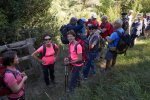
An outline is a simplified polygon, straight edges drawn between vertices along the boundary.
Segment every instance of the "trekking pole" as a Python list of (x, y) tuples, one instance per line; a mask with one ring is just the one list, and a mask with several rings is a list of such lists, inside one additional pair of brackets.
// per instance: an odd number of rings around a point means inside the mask
[[(69, 65), (65, 64), (65, 92), (67, 92), (68, 84), (68, 77), (69, 75), (68, 66)], [(66, 58), (65, 61), (66, 62), (68, 62), (70, 60)]]
[(68, 78), (69, 74), (68, 69), (68, 65), (65, 65), (65, 92), (67, 92), (68, 84)]

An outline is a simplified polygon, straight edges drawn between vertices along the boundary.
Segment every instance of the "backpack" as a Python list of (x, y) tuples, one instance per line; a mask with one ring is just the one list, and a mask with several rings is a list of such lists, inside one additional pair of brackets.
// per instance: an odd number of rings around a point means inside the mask
[(118, 43), (116, 47), (116, 53), (119, 54), (126, 54), (126, 52), (128, 48), (129, 47), (131, 42), (131, 38), (129, 34), (125, 33), (122, 33), (122, 34), (118, 31), (116, 31), (118, 35), (120, 38)]
[(85, 61), (87, 60), (87, 53), (89, 49), (89, 44), (87, 39), (83, 40), (82, 39), (78, 40), (78, 44), (75, 46), (75, 50), (77, 54), (77, 46), (79, 43), (82, 47), (82, 52), (83, 50), (82, 56), (82, 60)]
[(61, 42), (64, 44), (69, 44), (69, 42), (67, 38), (67, 33), (69, 30), (68, 29), (68, 25), (62, 25), (60, 29)]
[(123, 18), (125, 19), (122, 19), (123, 23), (122, 28), (126, 31), (127, 31), (129, 26), (129, 22), (127, 18)]
[(95, 33), (97, 34), (94, 33), (91, 37), (87, 38), (89, 39), (88, 43), (89, 41), (89, 45), (91, 45), (90, 42), (92, 42), (93, 44), (94, 40), (96, 40), (98, 37), (98, 41), (97, 44), (93, 47), (95, 48), (90, 49), (92, 48), (89, 48), (89, 51), (96, 52), (100, 51), (99, 50), (100, 38), (99, 34)]
[[(43, 46), (43, 52), (40, 53), (38, 57), (41, 59), (45, 56), (46, 52), (46, 47), (44, 43)], [(54, 43), (52, 43), (53, 48), (56, 53), (57, 51), (57, 49)]]
[[(1, 61), (0, 63), (0, 96), (6, 96), (12, 93), (11, 89), (8, 87), (7, 86), (4, 81), (4, 74), (7, 73), (12, 73), (15, 77), (16, 79), (16, 76), (14, 72), (10, 70), (6, 69), (7, 68), (3, 66), (2, 63)], [(2, 58), (0, 58), (0, 59), (2, 62)]]

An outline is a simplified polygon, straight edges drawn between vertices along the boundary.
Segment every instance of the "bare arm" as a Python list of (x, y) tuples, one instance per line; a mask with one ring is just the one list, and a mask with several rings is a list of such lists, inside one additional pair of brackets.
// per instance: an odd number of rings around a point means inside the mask
[(37, 57), (37, 53), (38, 55), (39, 53), (35, 51), (31, 56), (35, 59), (40, 62), (42, 62), (42, 60)]
[(102, 33), (106, 32), (107, 30), (108, 29), (104, 28), (100, 31), (102, 31)]
[(17, 93), (23, 86), (26, 80), (27, 80), (27, 76), (24, 76), (21, 82), (19, 83), (21, 84), (17, 84), (17, 82), (11, 87), (9, 88), (11, 89), (13, 93)]
[(108, 35), (106, 38), (106, 39), (108, 43), (112, 43), (113, 42), (109, 37)]

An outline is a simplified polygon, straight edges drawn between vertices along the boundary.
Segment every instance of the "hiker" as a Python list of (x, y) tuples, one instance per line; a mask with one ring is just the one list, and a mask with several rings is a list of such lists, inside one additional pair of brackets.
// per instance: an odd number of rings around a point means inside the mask
[(145, 13), (142, 18), (142, 24), (143, 24), (142, 28), (142, 32), (141, 36), (144, 36), (146, 34), (144, 33), (147, 26), (147, 22), (146, 15)]
[(129, 19), (127, 15), (127, 13), (122, 13), (121, 16), (122, 14), (122, 19), (123, 23), (122, 27), (124, 30), (124, 31), (128, 33), (127, 30), (128, 32), (129, 24)]
[(93, 26), (97, 26), (98, 29), (100, 27), (100, 23), (97, 19), (97, 14), (95, 13), (94, 12), (91, 16), (91, 23)]
[[(42, 64), (43, 74), (46, 85), (47, 86), (51, 85), (50, 84), (49, 77), (49, 73), (50, 75), (51, 82), (54, 86), (56, 84), (55, 79), (54, 69), (55, 63), (58, 58), (59, 50), (58, 46), (54, 43), (52, 42), (52, 38), (49, 34), (45, 34), (43, 40), (44, 38), (44, 44), (35, 51), (32, 55), (34, 58)], [(41, 55), (41, 58), (37, 56), (39, 55), (37, 54)]]
[(130, 10), (128, 14), (129, 24), (128, 30), (129, 32), (127, 33), (131, 34), (131, 29), (133, 17), (133, 10)]
[(69, 92), (73, 92), (76, 87), (77, 87), (78, 83), (80, 83), (80, 73), (83, 65), (82, 58), (82, 46), (75, 40), (76, 34), (73, 30), (70, 30), (67, 34), (67, 35), (69, 42), (69, 57), (67, 59), (68, 59), (70, 60), (66, 62), (66, 60), (65, 58), (64, 62), (65, 61), (64, 63), (70, 65), (72, 69), (71, 70), (71, 75), (69, 83)]
[(149, 20), (146, 28), (144, 34), (145, 34), (145, 38), (148, 38), (150, 35), (150, 20)]
[(132, 25), (131, 38), (132, 42), (131, 40), (131, 46), (129, 47), (133, 47), (135, 43), (135, 39), (139, 36), (140, 36), (140, 35), (142, 32), (142, 25), (141, 27), (142, 23), (140, 20), (140, 18), (137, 19), (136, 18)]
[(88, 38), (89, 42), (88, 41), (89, 45), (89, 48), (87, 56), (88, 56), (87, 62), (85, 68), (83, 70), (83, 76), (85, 80), (86, 80), (86, 78), (87, 80), (90, 70), (93, 75), (97, 73), (96, 72), (95, 67), (96, 67), (94, 61), (98, 55), (99, 47), (99, 32), (101, 31), (98, 30), (98, 26), (91, 26), (90, 28), (89, 26), (90, 34)]
[(106, 71), (115, 66), (117, 57), (116, 48), (118, 44), (120, 38), (117, 32), (117, 31), (120, 32), (121, 35), (122, 33), (123, 35), (124, 31), (122, 27), (123, 23), (121, 19), (119, 19), (115, 21), (114, 24), (114, 28), (116, 31), (114, 31), (111, 35), (106, 37), (106, 39), (108, 43), (108, 49), (105, 57), (106, 61), (106, 67), (104, 71)]
[(104, 39), (108, 36), (110, 36), (113, 31), (113, 26), (111, 25), (112, 24), (108, 22), (108, 17), (106, 16), (102, 16), (101, 21), (102, 19), (102, 22), (100, 26), (102, 39), (103, 37)]
[(14, 51), (5, 51), (7, 52), (3, 53), (2, 57), (3, 65), (6, 69), (5, 68), (4, 78), (4, 82), (6, 85), (11, 91), (12, 92), (8, 95), (8, 99), (11, 100), (25, 100), (25, 83), (28, 77), (27, 76), (24, 72), (21, 73), (16, 67), (17, 64), (18, 66), (19, 62), (18, 57), (16, 52)]
[(97, 15), (98, 14), (94, 13), (91, 15), (91, 19), (90, 17), (86, 23), (87, 31), (87, 37), (89, 37), (90, 33), (89, 27), (96, 26), (97, 26), (97, 29), (101, 28), (100, 27), (100, 23), (97, 19)]
[(100, 55), (101, 57), (99, 58), (104, 58), (105, 54), (105, 48), (106, 42), (105, 38), (108, 36), (110, 36), (113, 31), (113, 27), (111, 23), (108, 22), (108, 17), (106, 16), (102, 16), (101, 21), (102, 19), (102, 22), (100, 26), (101, 34), (100, 34), (103, 39), (101, 39), (101, 40), (100, 44), (101, 42), (100, 49)]

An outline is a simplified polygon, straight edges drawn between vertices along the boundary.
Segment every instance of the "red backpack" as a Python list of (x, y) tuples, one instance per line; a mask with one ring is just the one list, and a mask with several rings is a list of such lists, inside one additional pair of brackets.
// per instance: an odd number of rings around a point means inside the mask
[(9, 89), (11, 88), (8, 88), (4, 81), (4, 75), (6, 72), (11, 73), (15, 76), (15, 75), (12, 71), (8, 70), (5, 69), (7, 68), (2, 65), (2, 57), (0, 57), (0, 96), (5, 96), (10, 94), (13, 92)]
[(79, 43), (82, 47), (82, 58), (83, 62), (87, 61), (87, 53), (88, 49), (86, 41), (80, 39), (79, 41), (78, 39), (78, 42), (75, 47), (76, 54), (77, 52), (77, 46)]

